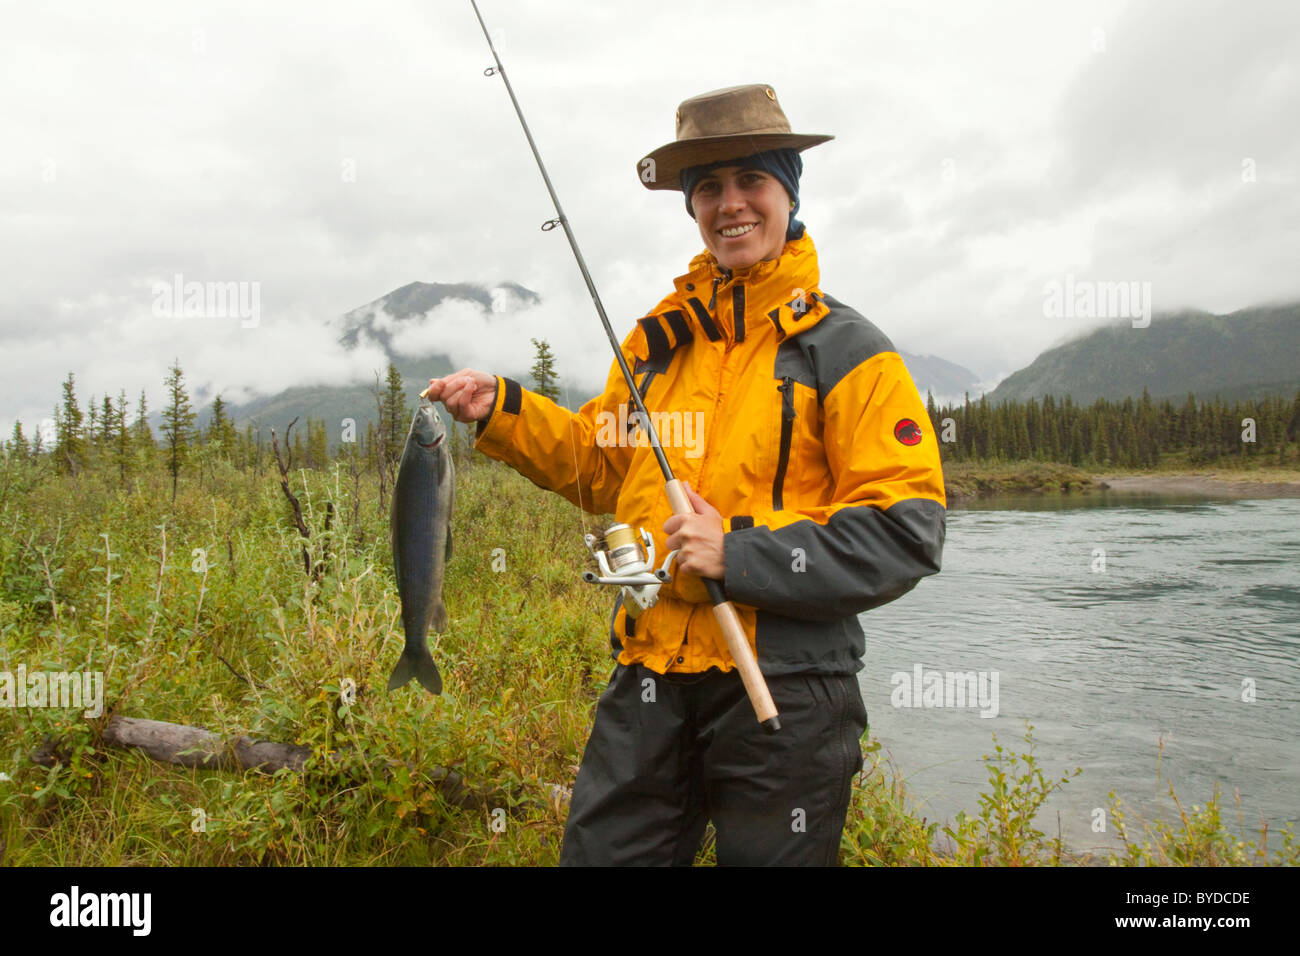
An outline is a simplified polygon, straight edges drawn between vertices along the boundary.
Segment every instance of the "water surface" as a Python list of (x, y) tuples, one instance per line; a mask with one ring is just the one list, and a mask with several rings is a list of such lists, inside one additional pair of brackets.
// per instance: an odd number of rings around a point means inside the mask
[[(1167, 792), (1171, 782), (1185, 809), (1204, 804), (1219, 786), (1223, 816), (1241, 834), (1255, 834), (1264, 819), (1272, 833), (1300, 816), (1300, 499), (1222, 501), (1128, 494), (997, 500), (949, 512), (942, 574), (924, 580), (904, 598), (861, 616), (867, 639), (866, 669), (859, 675), (873, 731), (898, 763), (921, 811), (932, 819), (949, 820), (960, 808), (973, 815), (988, 778), (980, 756), (992, 752), (992, 732), (1000, 743), (1022, 749), (1026, 720), (1034, 725), (1037, 757), (1050, 780), (1077, 766), (1084, 771), (1048, 802), (1036, 825), (1077, 848), (1116, 846), (1113, 823), (1107, 812), (1105, 833), (1094, 832), (1095, 808), (1108, 808), (1111, 790), (1137, 815), (1177, 820), (1177, 810)], [(981, 717), (979, 707), (893, 707), (891, 674), (912, 674), (918, 663), (924, 671), (998, 673), (997, 717)]]

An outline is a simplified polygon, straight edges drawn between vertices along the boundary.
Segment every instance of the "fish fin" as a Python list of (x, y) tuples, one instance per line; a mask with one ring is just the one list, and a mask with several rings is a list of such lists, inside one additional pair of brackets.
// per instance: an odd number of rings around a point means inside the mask
[(387, 688), (390, 692), (404, 686), (414, 677), (428, 692), (437, 695), (441, 694), (442, 686), (441, 676), (432, 658), (427, 652), (421, 654), (404, 652), (388, 682)]
[(442, 601), (439, 601), (433, 609), (431, 620), (431, 626), (434, 631), (441, 633), (446, 630), (449, 620), (448, 612)]
[(414, 660), (404, 652), (400, 658), (387, 684), (387, 690), (391, 692), (405, 685), (414, 677), (416, 672)]
[(431, 694), (440, 695), (442, 691), (442, 680), (437, 667), (431, 656), (426, 653), (422, 658), (418, 660), (415, 675), (420, 684)]

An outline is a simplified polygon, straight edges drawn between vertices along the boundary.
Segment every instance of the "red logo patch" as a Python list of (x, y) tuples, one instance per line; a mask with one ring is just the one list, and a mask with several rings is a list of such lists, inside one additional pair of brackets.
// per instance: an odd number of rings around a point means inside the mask
[(895, 438), (904, 445), (913, 446), (919, 444), (922, 438), (922, 430), (915, 421), (906, 418), (898, 421), (894, 428)]

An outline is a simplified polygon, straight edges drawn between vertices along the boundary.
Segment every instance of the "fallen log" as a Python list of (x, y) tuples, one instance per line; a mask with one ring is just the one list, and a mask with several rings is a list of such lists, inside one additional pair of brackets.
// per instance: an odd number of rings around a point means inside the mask
[(270, 774), (285, 768), (300, 773), (311, 754), (310, 748), (296, 745), (256, 741), (246, 736), (235, 737), (228, 745), (221, 736), (203, 728), (152, 720), (114, 716), (104, 728), (102, 739), (104, 743), (122, 749), (139, 749), (155, 760), (200, 769), (239, 770), (259, 770)]
[[(139, 750), (156, 761), (202, 770), (255, 771), (270, 773), (285, 769), (300, 773), (313, 752), (306, 746), (255, 740), (245, 735), (228, 740), (204, 728), (147, 719), (113, 716), (103, 728), (101, 742), (117, 749)], [(450, 804), (466, 810), (486, 810), (511, 807), (511, 801), (506, 793), (499, 791), (477, 791), (465, 784), (459, 773), (444, 767), (435, 767), (429, 773), (443, 798)], [(48, 740), (30, 756), (34, 763), (48, 767), (64, 761), (56, 742)], [(386, 769), (390, 770), (398, 762), (389, 760)]]

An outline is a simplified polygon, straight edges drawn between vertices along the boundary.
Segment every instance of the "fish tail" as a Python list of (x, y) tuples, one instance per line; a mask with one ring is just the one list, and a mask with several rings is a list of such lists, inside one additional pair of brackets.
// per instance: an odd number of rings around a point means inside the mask
[(421, 653), (404, 652), (388, 681), (387, 688), (390, 692), (402, 687), (414, 678), (429, 692), (436, 695), (441, 694), (442, 686), (441, 676), (431, 656), (427, 652)]
[(415, 674), (414, 664), (407, 654), (403, 653), (389, 679), (386, 689), (391, 692), (403, 686), (410, 681)]
[(440, 695), (442, 690), (442, 680), (437, 667), (430, 654), (426, 653), (417, 661), (415, 675), (420, 684), (431, 694)]

